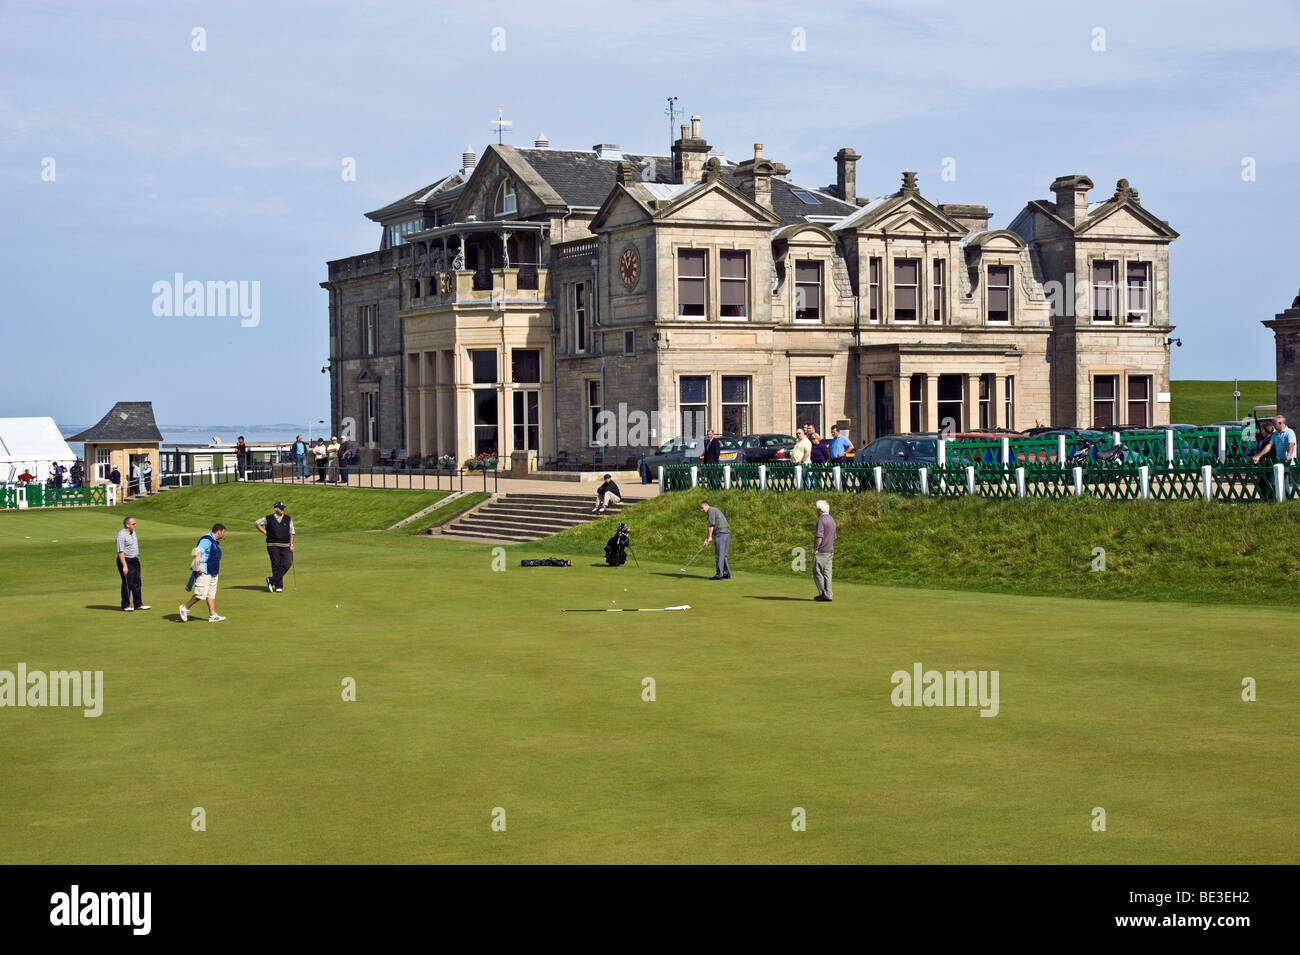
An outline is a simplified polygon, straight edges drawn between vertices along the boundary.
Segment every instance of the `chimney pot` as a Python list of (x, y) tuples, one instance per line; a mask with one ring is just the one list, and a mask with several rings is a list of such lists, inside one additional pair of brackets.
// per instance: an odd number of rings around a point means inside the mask
[(690, 118), (691, 139), (700, 139), (700, 116), (697, 114), (693, 114)]
[(754, 143), (754, 159), (761, 159), (762, 157), (763, 143)]

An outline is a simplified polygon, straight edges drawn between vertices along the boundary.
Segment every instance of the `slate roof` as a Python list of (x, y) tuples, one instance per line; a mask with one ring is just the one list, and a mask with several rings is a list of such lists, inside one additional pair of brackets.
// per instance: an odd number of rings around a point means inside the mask
[(619, 161), (630, 163), (633, 180), (654, 183), (670, 183), (674, 181), (671, 157), (623, 153), (621, 160), (598, 158), (592, 150), (564, 150), (516, 147), (513, 151), (525, 160), (548, 185), (570, 206), (596, 208), (600, 206), (614, 188)]
[[(801, 186), (773, 176), (771, 184), (773, 210), (781, 219), (784, 226), (806, 221), (807, 217), (830, 217), (841, 218), (857, 211), (858, 207), (833, 197), (816, 189)], [(808, 193), (819, 201), (819, 205), (807, 204), (792, 194), (795, 189)]]
[(76, 441), (98, 443), (123, 443), (138, 442), (142, 444), (161, 442), (163, 437), (156, 424), (151, 401), (117, 402), (113, 407), (95, 426), (65, 439), (70, 442)]
[(366, 217), (376, 221), (387, 219), (403, 213), (416, 211), (420, 206), (434, 198), (439, 193), (449, 193), (451, 189), (462, 184), (467, 177), (458, 172), (445, 177), (415, 191), (379, 209), (365, 213)]

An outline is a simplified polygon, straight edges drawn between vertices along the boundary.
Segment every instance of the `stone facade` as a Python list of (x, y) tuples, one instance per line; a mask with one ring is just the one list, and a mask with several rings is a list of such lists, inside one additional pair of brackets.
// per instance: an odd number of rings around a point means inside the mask
[(1288, 425), (1294, 428), (1300, 416), (1300, 295), (1297, 295), (1289, 308), (1277, 314), (1273, 319), (1261, 323), (1273, 330), (1275, 335), (1277, 398), (1277, 411), (1288, 417)]
[[(606, 144), (587, 152), (493, 146), (458, 173), (371, 215), (402, 242), (391, 249), (330, 263), (331, 349), (336, 418), (357, 417), (366, 389), (379, 395), (378, 443), (424, 455), (528, 451), (541, 459), (622, 465), (693, 426), (727, 433), (788, 432), (808, 420), (824, 431), (839, 422), (858, 444), (895, 432), (1168, 423), (1169, 245), (1178, 234), (1143, 208), (1124, 179), (1109, 200), (1089, 203), (1087, 176), (1065, 176), (1050, 185), (1056, 199), (1031, 201), (1006, 229), (988, 229), (991, 213), (979, 205), (934, 205), (923, 197), (914, 173), (905, 173), (900, 190), (875, 200), (857, 199), (856, 151), (838, 150), (836, 186), (801, 188), (756, 144), (753, 158), (737, 164), (711, 159), (696, 116), (668, 157), (627, 154)], [(360, 308), (374, 306), (379, 340), (370, 355)]]

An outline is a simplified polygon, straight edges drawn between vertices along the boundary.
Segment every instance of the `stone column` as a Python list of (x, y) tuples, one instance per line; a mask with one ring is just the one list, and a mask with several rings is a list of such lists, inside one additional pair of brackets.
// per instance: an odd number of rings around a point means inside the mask
[(996, 374), (992, 398), (993, 405), (990, 417), (990, 427), (1011, 428), (1011, 424), (1005, 421), (1005, 406), (1007, 390), (1007, 374)]
[(924, 401), (925, 412), (922, 431), (938, 431), (939, 427), (938, 402), (938, 374), (927, 372), (925, 384)]
[(973, 431), (978, 429), (980, 425), (979, 413), (980, 409), (980, 376), (976, 374), (966, 374), (965, 379), (965, 420), (963, 424), (963, 431)]

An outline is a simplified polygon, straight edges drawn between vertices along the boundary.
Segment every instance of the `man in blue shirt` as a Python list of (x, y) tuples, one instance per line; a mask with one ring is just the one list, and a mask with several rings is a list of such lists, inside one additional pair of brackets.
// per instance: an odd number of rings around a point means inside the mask
[(847, 454), (856, 449), (848, 437), (842, 434), (838, 426), (834, 425), (831, 427), (830, 452), (832, 461), (839, 462), (846, 460)]
[(1277, 415), (1273, 420), (1274, 429), (1269, 439), (1268, 445), (1252, 458), (1255, 463), (1259, 463), (1262, 457), (1272, 452), (1276, 463), (1294, 464), (1296, 452), (1296, 436), (1294, 430), (1287, 427), (1285, 416)]
[(224, 537), (226, 530), (224, 524), (217, 523), (212, 526), (212, 530), (200, 538), (192, 553), (193, 559), (192, 569), (198, 575), (194, 585), (193, 595), (186, 604), (180, 605), (179, 610), (182, 622), (188, 621), (188, 611), (201, 599), (206, 601), (209, 611), (209, 623), (224, 621), (226, 618), (217, 614), (215, 608), (215, 599), (222, 553), (219, 542)]
[(308, 469), (306, 459), (306, 445), (299, 433), (296, 438), (292, 449), (299, 474), (300, 477), (305, 480), (308, 476)]

